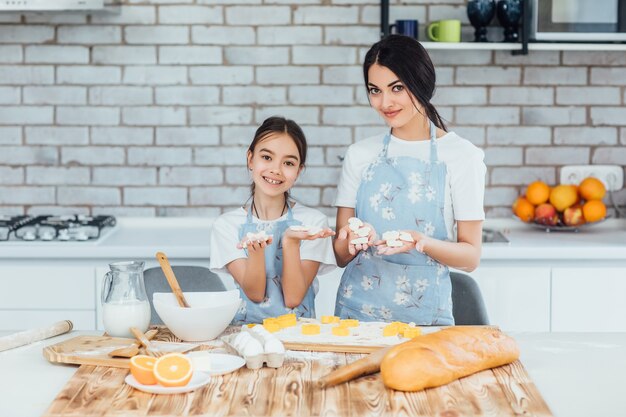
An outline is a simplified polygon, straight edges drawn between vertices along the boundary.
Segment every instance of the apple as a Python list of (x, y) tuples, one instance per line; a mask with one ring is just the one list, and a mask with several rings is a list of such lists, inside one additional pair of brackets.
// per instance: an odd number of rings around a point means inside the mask
[(571, 226), (576, 226), (581, 225), (585, 223), (585, 219), (583, 213), (582, 206), (577, 205), (567, 208), (563, 213), (563, 220), (566, 225)]
[(535, 222), (539, 223), (544, 225), (553, 226), (558, 224), (559, 218), (556, 209), (552, 204), (548, 203), (543, 203), (535, 208)]

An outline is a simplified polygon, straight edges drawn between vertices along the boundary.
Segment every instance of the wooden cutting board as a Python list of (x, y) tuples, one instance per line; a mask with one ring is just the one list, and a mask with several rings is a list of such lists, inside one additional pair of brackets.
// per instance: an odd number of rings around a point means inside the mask
[(43, 417), (114, 417), (162, 416), (304, 416), (475, 416), (552, 416), (551, 412), (520, 361), (475, 374), (444, 386), (413, 393), (405, 393), (385, 388), (379, 373), (325, 389), (318, 388), (316, 381), (336, 368), (361, 358), (363, 354), (288, 351), (284, 365), (277, 369), (265, 367), (257, 370), (250, 370), (244, 367), (233, 373), (213, 377), (208, 385), (190, 393), (173, 395), (155, 395), (139, 392), (124, 383), (128, 370), (97, 366), (81, 366), (47, 409)]
[[(82, 336), (78, 336), (44, 348), (43, 355), (49, 362), (56, 363), (101, 366), (121, 368), (130, 368), (130, 362), (128, 358), (112, 358), (108, 356), (109, 352), (115, 349), (131, 345), (136, 339), (105, 336), (87, 335)], [(181, 341), (164, 328), (160, 328), (158, 333), (154, 340), (164, 342), (179, 342)]]

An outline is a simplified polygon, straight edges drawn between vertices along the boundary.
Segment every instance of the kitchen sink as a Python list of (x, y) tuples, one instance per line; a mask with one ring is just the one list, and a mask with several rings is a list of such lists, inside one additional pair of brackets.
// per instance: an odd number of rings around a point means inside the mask
[(483, 229), (482, 234), (482, 242), (485, 243), (509, 243), (509, 240), (499, 231), (491, 229)]

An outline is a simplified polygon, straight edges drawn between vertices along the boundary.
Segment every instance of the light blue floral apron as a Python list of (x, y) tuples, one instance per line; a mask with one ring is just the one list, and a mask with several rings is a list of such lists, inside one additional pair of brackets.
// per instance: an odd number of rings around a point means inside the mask
[[(365, 321), (400, 321), (426, 325), (453, 325), (450, 275), (448, 268), (426, 255), (415, 250), (405, 253), (387, 256), (375, 255), (375, 248), (370, 248), (366, 251), (360, 251), (347, 267), (342, 277), (337, 296), (335, 314), (343, 318), (354, 318)], [(416, 230), (436, 239), (448, 240), (444, 216), (446, 165), (437, 159), (436, 126), (430, 121), (430, 161), (404, 156), (389, 158), (387, 154), (390, 141), (390, 132), (384, 137), (383, 148), (375, 160), (364, 170), (357, 194), (356, 216), (374, 227), (379, 237), (385, 232), (391, 230)]]
[[(232, 322), (233, 324), (254, 323), (262, 323), (264, 318), (273, 317), (289, 313), (295, 313), (297, 317), (315, 317), (314, 294), (313, 285), (309, 287), (303, 301), (298, 307), (291, 309), (285, 306), (282, 289), (282, 281), (281, 277), (283, 265), (282, 236), (289, 226), (303, 224), (299, 221), (294, 219), (291, 207), (287, 204), (287, 218), (283, 220), (253, 223), (252, 211), (248, 210), (246, 223), (242, 224), (239, 231), (239, 241), (243, 240), (248, 232), (257, 233), (264, 229), (267, 234), (273, 235), (273, 242), (265, 248), (266, 288), (265, 299), (259, 303), (251, 301), (245, 294), (243, 290), (239, 288), (243, 303)], [(246, 255), (249, 255), (246, 248)]]

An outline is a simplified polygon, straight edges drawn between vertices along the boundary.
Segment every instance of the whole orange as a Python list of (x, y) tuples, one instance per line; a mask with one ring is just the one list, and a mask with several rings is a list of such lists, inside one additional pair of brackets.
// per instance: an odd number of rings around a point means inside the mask
[(534, 205), (538, 205), (547, 202), (549, 198), (550, 194), (550, 187), (545, 183), (541, 181), (534, 181), (528, 185), (526, 192), (526, 198), (530, 203)]
[(601, 220), (606, 216), (606, 207), (602, 201), (596, 200), (592, 200), (586, 202), (583, 206), (583, 216), (587, 222), (593, 222)]
[(513, 213), (523, 221), (528, 222), (532, 221), (534, 214), (535, 208), (526, 198), (522, 197), (518, 197), (514, 203), (512, 207)]
[(580, 194), (583, 199), (588, 200), (601, 200), (604, 196), (606, 192), (606, 188), (602, 182), (596, 178), (592, 177), (587, 177), (580, 183), (578, 189)]
[(573, 187), (570, 185), (560, 185), (553, 187), (550, 193), (549, 201), (558, 211), (562, 212), (567, 208), (575, 204), (578, 199), (578, 195), (575, 187)]

